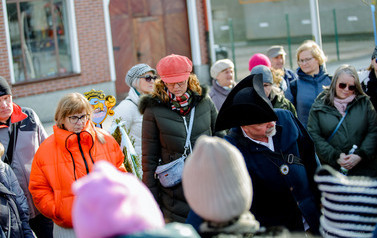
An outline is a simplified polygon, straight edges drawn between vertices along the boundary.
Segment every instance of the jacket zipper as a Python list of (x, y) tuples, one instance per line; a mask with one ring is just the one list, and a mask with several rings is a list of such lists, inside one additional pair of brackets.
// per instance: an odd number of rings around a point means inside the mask
[(80, 133), (77, 133), (78, 141), (79, 150), (80, 150), (83, 160), (85, 164), (87, 174), (89, 174), (89, 170), (87, 162), (82, 149), (80, 142)]

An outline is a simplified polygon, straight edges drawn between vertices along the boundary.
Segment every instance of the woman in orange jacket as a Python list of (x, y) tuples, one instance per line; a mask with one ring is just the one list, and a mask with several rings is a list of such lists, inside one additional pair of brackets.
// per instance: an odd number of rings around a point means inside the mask
[(91, 121), (92, 108), (89, 102), (82, 94), (76, 93), (70, 93), (63, 97), (58, 104), (55, 114), (55, 118), (56, 124), (53, 128), (54, 133), (43, 142), (36, 153), (32, 165), (29, 187), (34, 203), (40, 212), (54, 221), (54, 237), (75, 237), (73, 229), (71, 211), (74, 198), (71, 188), (72, 183), (90, 172), (95, 162), (101, 160), (106, 160), (111, 163), (122, 171), (125, 171), (123, 163), (124, 156), (119, 146), (113, 137), (103, 130), (95, 127)]

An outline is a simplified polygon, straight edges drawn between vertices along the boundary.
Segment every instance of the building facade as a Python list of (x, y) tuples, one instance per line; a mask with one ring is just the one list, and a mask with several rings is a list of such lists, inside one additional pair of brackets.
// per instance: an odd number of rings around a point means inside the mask
[(207, 68), (208, 61), (205, 20), (205, 1), (193, 0), (161, 0), (157, 1), (143, 0), (27, 0), (2, 0), (0, 8), (0, 75), (6, 79), (12, 86), (13, 98), (18, 105), (32, 107), (38, 114), (42, 121), (53, 121), (54, 113), (58, 101), (65, 94), (71, 92), (78, 92), (83, 93), (92, 89), (103, 90), (105, 94), (116, 95), (119, 101), (126, 96), (128, 89), (124, 81), (125, 74), (129, 68), (138, 63), (149, 63), (153, 68), (161, 57), (172, 53), (185, 55), (192, 58), (190, 25), (187, 5), (195, 1), (198, 25), (196, 36), (200, 43), (200, 64), (195, 69), (200, 71), (203, 65)]

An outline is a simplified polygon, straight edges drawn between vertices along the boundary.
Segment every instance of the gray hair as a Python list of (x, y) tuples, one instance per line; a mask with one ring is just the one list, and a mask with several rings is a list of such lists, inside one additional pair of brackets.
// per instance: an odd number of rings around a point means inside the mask
[(336, 96), (336, 88), (337, 82), (339, 78), (342, 74), (346, 74), (354, 78), (354, 82), (356, 87), (355, 94), (356, 95), (365, 95), (365, 94), (361, 86), (358, 75), (356, 69), (352, 66), (347, 64), (343, 64), (337, 68), (335, 72), (332, 80), (330, 86), (324, 87), (324, 88), (329, 90), (325, 96), (325, 102), (331, 105), (334, 105), (334, 99)]

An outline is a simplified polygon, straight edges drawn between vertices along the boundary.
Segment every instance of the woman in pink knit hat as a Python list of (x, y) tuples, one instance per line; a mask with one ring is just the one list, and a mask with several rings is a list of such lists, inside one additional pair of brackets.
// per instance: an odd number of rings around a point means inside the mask
[(157, 71), (160, 77), (155, 83), (155, 89), (153, 93), (149, 95), (145, 95), (140, 99), (139, 110), (143, 114), (142, 137), (142, 155), (143, 181), (150, 190), (162, 210), (166, 222), (184, 222), (189, 211), (189, 207), (186, 201), (180, 181), (180, 176), (173, 176), (176, 184), (168, 187), (162, 183), (161, 179), (156, 179), (156, 170), (159, 165), (165, 165), (174, 161), (179, 162), (183, 155), (188, 155), (193, 147), (197, 138), (201, 135), (213, 135), (217, 111), (214, 104), (207, 94), (207, 89), (199, 85), (199, 81), (195, 74), (191, 73), (192, 69), (192, 64), (191, 60), (184, 56), (172, 54), (161, 59), (156, 66)]
[(271, 63), (268, 57), (265, 55), (261, 53), (256, 53), (250, 58), (249, 63), (249, 69), (250, 73), (251, 71), (255, 66), (259, 65), (263, 65), (269, 67), (267, 68), (271, 68)]

